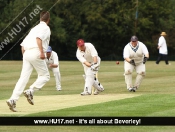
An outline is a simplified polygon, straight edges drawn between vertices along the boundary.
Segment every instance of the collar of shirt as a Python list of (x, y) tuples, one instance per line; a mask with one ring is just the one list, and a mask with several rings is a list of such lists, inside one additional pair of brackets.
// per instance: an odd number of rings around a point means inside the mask
[(40, 24), (46, 24), (44, 25), (49, 26), (45, 23), (47, 22), (41, 21), (40, 20)]
[(135, 53), (139, 47), (139, 41), (136, 46), (137, 47), (133, 47), (131, 43), (130, 44), (131, 48)]
[(133, 44), (129, 43), (131, 47), (131, 48), (136, 49), (137, 49), (139, 45), (139, 41), (135, 47), (131, 45)]

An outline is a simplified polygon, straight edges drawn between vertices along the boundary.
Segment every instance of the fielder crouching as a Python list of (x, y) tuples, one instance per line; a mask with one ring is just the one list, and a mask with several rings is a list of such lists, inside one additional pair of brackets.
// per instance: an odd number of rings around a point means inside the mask
[[(131, 91), (135, 92), (139, 87), (142, 81), (146, 74), (146, 70), (145, 65), (146, 62), (149, 57), (149, 53), (147, 48), (146, 45), (139, 41), (138, 40), (137, 36), (133, 36), (132, 35), (131, 40), (125, 47), (123, 52), (123, 56), (125, 60), (124, 63), (124, 71), (125, 81), (127, 85), (127, 89), (131, 92)], [(132, 74), (135, 68), (137, 74), (135, 82), (134, 86), (132, 83)]]
[(96, 95), (103, 91), (104, 91), (104, 89), (103, 87), (96, 77), (96, 75), (99, 69), (101, 60), (94, 46), (90, 43), (85, 43), (83, 39), (79, 39), (78, 41), (77, 39), (77, 46), (78, 48), (76, 54), (77, 59), (81, 62), (84, 68), (85, 76), (84, 75), (85, 80), (84, 91), (80, 94), (83, 95), (91, 95), (92, 89), (92, 85), (95, 89), (94, 95)]

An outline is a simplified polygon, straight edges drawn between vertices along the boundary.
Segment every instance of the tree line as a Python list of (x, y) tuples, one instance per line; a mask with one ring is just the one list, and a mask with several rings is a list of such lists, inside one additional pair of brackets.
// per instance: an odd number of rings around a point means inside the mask
[(174, 31), (175, 23), (175, 0), (169, 0), (164, 1), (154, 0), (85, 0), (46, 0), (42, 2), (39, 0), (0, 0), (0, 19), (1, 17), (0, 26), (0, 60), (21, 60), (22, 58), (20, 48), (20, 44), (32, 27), (39, 23), (39, 15), (41, 11), (46, 10), (50, 12), (51, 18), (49, 25), (51, 29), (51, 36), (50, 45), (52, 46), (53, 50), (57, 52), (60, 60), (76, 60), (75, 54), (77, 48), (76, 43), (77, 39), (82, 38), (87, 42), (93, 43), (97, 50), (102, 60), (114, 60), (123, 59), (123, 47), (129, 42), (132, 35), (138, 36), (139, 40), (147, 46), (150, 53), (150, 57), (154, 60), (158, 53), (157, 47), (158, 39), (162, 30), (168, 34), (166, 39), (168, 44), (169, 53), (170, 59), (173, 59), (175, 47), (175, 35)]

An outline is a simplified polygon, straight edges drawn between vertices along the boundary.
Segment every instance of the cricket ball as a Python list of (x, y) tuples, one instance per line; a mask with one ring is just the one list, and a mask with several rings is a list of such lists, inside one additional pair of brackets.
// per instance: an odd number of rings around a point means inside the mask
[(116, 61), (117, 66), (119, 63), (119, 61)]

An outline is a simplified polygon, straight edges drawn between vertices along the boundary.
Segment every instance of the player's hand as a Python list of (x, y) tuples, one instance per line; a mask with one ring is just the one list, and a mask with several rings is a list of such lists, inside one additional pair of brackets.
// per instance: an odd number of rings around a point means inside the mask
[(54, 66), (51, 64), (48, 66), (51, 68)]
[(148, 59), (149, 58), (145, 57), (143, 59), (143, 64), (145, 64)]
[(96, 63), (95, 63), (91, 65), (91, 70), (96, 71), (98, 71), (99, 65)]
[(135, 61), (134, 60), (130, 60), (130, 62), (129, 63), (134, 66), (136, 66)]
[(45, 54), (43, 53), (40, 54), (40, 59), (45, 59)]

